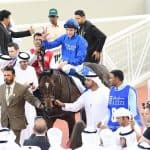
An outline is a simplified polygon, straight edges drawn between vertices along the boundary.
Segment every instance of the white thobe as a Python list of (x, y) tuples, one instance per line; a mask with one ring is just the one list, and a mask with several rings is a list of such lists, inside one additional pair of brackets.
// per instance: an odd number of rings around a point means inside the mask
[[(34, 91), (38, 86), (38, 80), (35, 70), (32, 66), (28, 66), (26, 70), (22, 70), (20, 67), (20, 66), (16, 67), (15, 66), (16, 76), (16, 82), (26, 85), (30, 85), (28, 84), (33, 83), (33, 86), (35, 87)], [(35, 107), (30, 104), (27, 101), (25, 104), (25, 114), (27, 119), (28, 125), (26, 129), (22, 130), (21, 134), (20, 143), (21, 144), (22, 144), (24, 140), (29, 138), (33, 131), (34, 121), (35, 116), (36, 118), (36, 112)], [(32, 93), (32, 89), (28, 89), (31, 91)]]
[(28, 84), (33, 83), (33, 85), (36, 89), (38, 86), (38, 80), (35, 69), (33, 68), (35, 67), (29, 66), (28, 66), (26, 70), (23, 70), (19, 67), (21, 66), (17, 66), (16, 68), (15, 66), (16, 75), (16, 79), (15, 77), (16, 82), (26, 85), (30, 85)]
[[(130, 125), (124, 127), (122, 126), (117, 129), (118, 130), (114, 132), (116, 135), (116, 144), (119, 145), (120, 141), (120, 137), (124, 137), (126, 139), (127, 147), (126, 149), (129, 150), (133, 147), (137, 145), (137, 141), (136, 134), (137, 133), (133, 132), (131, 134), (124, 136), (122, 136), (118, 133), (127, 133), (131, 131), (132, 130)], [(138, 134), (141, 134), (141, 130), (139, 126), (136, 124), (135, 124), (134, 129), (134, 131), (135, 129)]]
[(5, 143), (0, 143), (0, 150), (21, 150), (21, 148), (14, 142), (9, 142)]
[(103, 86), (102, 86), (95, 91), (90, 90), (90, 89), (84, 93), (73, 103), (65, 103), (65, 107), (62, 108), (63, 110), (68, 111), (76, 112), (80, 110), (80, 109), (84, 107), (85, 109), (87, 121), (87, 127), (90, 128), (97, 129), (97, 125), (98, 123), (103, 121), (108, 112), (108, 107), (109, 90), (107, 87)]

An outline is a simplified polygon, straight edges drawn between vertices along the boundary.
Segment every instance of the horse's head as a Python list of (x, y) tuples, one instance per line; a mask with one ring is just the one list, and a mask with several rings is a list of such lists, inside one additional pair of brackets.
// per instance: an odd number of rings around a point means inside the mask
[(42, 100), (46, 108), (51, 108), (53, 107), (53, 103), (56, 97), (56, 79), (54, 75), (53, 76), (53, 71), (51, 70), (49, 70), (44, 72), (40, 75), (39, 80), (39, 89), (41, 94)]

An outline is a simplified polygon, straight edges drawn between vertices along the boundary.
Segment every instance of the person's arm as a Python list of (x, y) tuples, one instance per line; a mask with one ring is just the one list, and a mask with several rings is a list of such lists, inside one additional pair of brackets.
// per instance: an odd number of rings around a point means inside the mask
[(133, 117), (134, 116), (131, 116), (130, 123), (131, 129), (135, 131), (133, 132), (135, 132), (137, 141), (139, 141), (141, 137), (141, 129), (134, 120)]
[(99, 52), (101, 52), (103, 48), (106, 38), (106, 35), (102, 32), (95, 26), (92, 26), (91, 29), (91, 33), (93, 36), (95, 40), (96, 38), (96, 47), (95, 45), (96, 49), (95, 50)]
[(29, 30), (17, 32), (15, 32), (11, 30), (10, 29), (11, 35), (13, 38), (18, 38), (30, 36), (32, 35), (30, 31)]
[(29, 92), (28, 88), (26, 88), (26, 89), (23, 96), (26, 102), (27, 100), (29, 103), (37, 108), (42, 108), (43, 107), (39, 99), (35, 97), (32, 93)]
[(83, 96), (81, 96), (73, 103), (62, 103), (61, 101), (57, 100), (56, 99), (56, 104), (61, 107), (62, 107), (62, 110), (66, 111), (77, 112), (82, 108), (84, 107), (84, 100)]
[(137, 97), (135, 92), (131, 87), (129, 90), (128, 103), (129, 101), (129, 108), (133, 115), (136, 116), (137, 114)]
[(74, 59), (70, 60), (70, 64), (77, 65), (78, 65), (82, 64), (86, 56), (87, 52), (87, 48), (88, 44), (86, 40), (85, 39), (81, 37), (82, 38), (78, 41), (77, 48), (76, 52), (77, 51), (76, 57)]
[(42, 47), (45, 49), (49, 49), (54, 48), (61, 45), (62, 43), (62, 41), (64, 37), (64, 35), (51, 42), (49, 42), (46, 40), (45, 39), (42, 43)]
[(128, 101), (129, 109), (133, 115), (136, 122), (140, 125), (142, 125), (141, 121), (140, 114), (138, 111), (137, 96), (136, 91), (135, 93), (135, 89), (134, 91), (131, 87), (129, 90)]
[(5, 49), (4, 42), (5, 44), (4, 31), (1, 30), (1, 27), (0, 30), (0, 52), (3, 54), (2, 50), (3, 52)]

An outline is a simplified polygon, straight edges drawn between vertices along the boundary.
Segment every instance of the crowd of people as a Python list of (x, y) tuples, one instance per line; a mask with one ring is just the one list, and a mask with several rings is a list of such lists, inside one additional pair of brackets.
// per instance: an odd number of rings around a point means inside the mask
[[(10, 19), (11, 12), (7, 10), (1, 10), (0, 13), (0, 103), (1, 113), (0, 146), (0, 150), (7, 150), (11, 148), (14, 150), (29, 149), (53, 150), (70, 149), (89, 150), (87, 149), (118, 150), (127, 150), (150, 149), (150, 104), (146, 103), (141, 115), (138, 108), (138, 101), (136, 89), (124, 82), (124, 73), (118, 69), (110, 71), (110, 81), (111, 87), (109, 88), (104, 85), (97, 73), (90, 68), (86, 67), (86, 73), (82, 74), (84, 66), (84, 62), (87, 62), (99, 64), (102, 56), (102, 50), (106, 39), (106, 35), (87, 19), (84, 10), (76, 10), (74, 13), (74, 18), (68, 19), (63, 26), (59, 22), (59, 18), (57, 9), (53, 8), (49, 10), (48, 15), (50, 22), (48, 26), (44, 27), (42, 32), (35, 32), (34, 28), (31, 28), (25, 31), (16, 32), (12, 30)], [(62, 141), (62, 131), (57, 128), (47, 128), (47, 124), (43, 117), (37, 115), (35, 107), (41, 110), (45, 108), (44, 104), (36, 97), (32, 94), (38, 89), (39, 83), (38, 84), (39, 75), (44, 71), (50, 69), (59, 69), (65, 73), (68, 77), (72, 76), (78, 87), (79, 81), (81, 86), (79, 88), (81, 95), (74, 103), (64, 103), (60, 100), (55, 100), (55, 106), (58, 107), (64, 111), (77, 112), (83, 109), (85, 110), (86, 122), (81, 121), (75, 124), (70, 140), (67, 144), (67, 148), (63, 148), (61, 145)], [(22, 51), (18, 44), (13, 41), (13, 38), (27, 37), (33, 35), (33, 46), (27, 51)], [(54, 51), (60, 51), (60, 57), (55, 56)]]

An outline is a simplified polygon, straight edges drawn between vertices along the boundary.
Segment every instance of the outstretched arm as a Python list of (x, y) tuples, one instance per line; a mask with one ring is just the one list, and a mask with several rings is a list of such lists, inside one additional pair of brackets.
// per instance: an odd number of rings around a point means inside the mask
[(76, 112), (80, 110), (80, 109), (84, 107), (84, 103), (83, 100), (84, 100), (82, 96), (81, 96), (77, 99), (78, 100), (73, 103), (64, 103), (58, 100), (56, 100), (55, 104), (56, 102), (56, 106), (57, 105), (63, 108), (62, 109), (62, 110), (67, 111)]
[(46, 41), (48, 40), (43, 40), (42, 45), (43, 48), (45, 49), (49, 49), (54, 48), (61, 45), (62, 43), (62, 41), (64, 37), (64, 36), (65, 35), (61, 36), (55, 40), (51, 42)]

